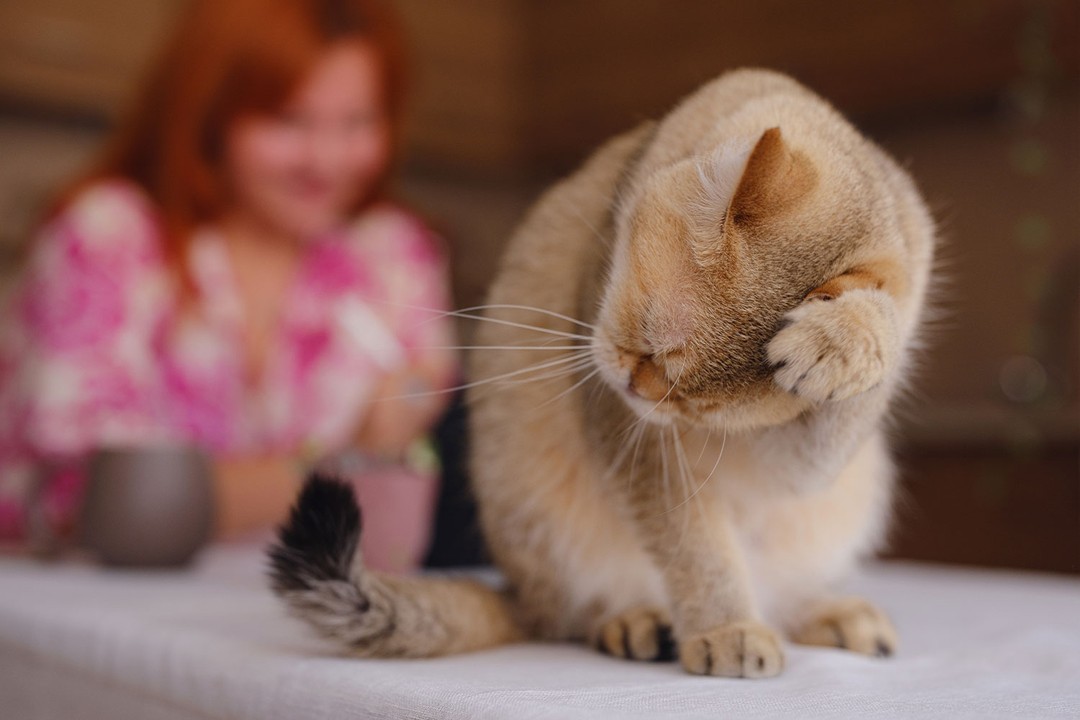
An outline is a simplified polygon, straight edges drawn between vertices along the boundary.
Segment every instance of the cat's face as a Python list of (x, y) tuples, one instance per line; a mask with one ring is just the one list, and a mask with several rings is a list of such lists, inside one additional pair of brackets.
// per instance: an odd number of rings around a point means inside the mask
[(737, 165), (728, 193), (708, 187), (712, 181), (696, 159), (684, 161), (645, 182), (617, 214), (615, 250), (594, 336), (593, 352), (603, 377), (639, 416), (663, 423), (678, 418), (710, 426), (741, 429), (787, 422), (807, 408), (806, 402), (776, 387), (764, 348), (780, 328), (783, 316), (834, 271), (835, 254), (821, 244), (826, 216), (815, 201), (818, 173), (805, 155), (790, 153), (777, 132), (769, 131)]

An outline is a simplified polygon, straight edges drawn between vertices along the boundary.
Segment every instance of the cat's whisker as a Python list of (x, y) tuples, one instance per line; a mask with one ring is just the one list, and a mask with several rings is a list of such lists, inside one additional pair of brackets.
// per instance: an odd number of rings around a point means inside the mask
[[(591, 350), (591, 342), (568, 340), (558, 336), (542, 336), (536, 338), (522, 339), (518, 341), (511, 347), (529, 349), (535, 349), (556, 348), (574, 350)], [(571, 342), (574, 344), (569, 344), (555, 345), (555, 343), (566, 343)], [(492, 346), (478, 346), (485, 349)]]
[(690, 471), (689, 464), (687, 459), (682, 441), (682, 436), (677, 425), (674, 425), (672, 430), (673, 442), (673, 447), (677, 462), (677, 467), (679, 471), (680, 491), (684, 496), (687, 492), (691, 484)]
[(493, 392), (510, 387), (554, 381), (564, 377), (571, 376), (587, 369), (592, 365), (591, 357), (577, 359), (574, 363), (560, 364), (547, 368), (547, 372), (542, 372), (545, 368), (536, 369), (542, 374), (531, 375), (526, 374), (522, 377), (506, 379), (488, 386)]
[[(541, 383), (554, 381), (562, 377), (569, 376), (581, 371), (583, 368), (574, 368), (564, 372), (554, 373), (534, 378), (514, 380), (487, 386), (474, 390), (472, 396), (467, 399), (470, 404), (475, 401), (480, 397), (486, 397), (491, 394), (509, 390), (513, 386), (522, 385), (532, 383)], [(543, 406), (539, 404), (533, 411), (538, 410)]]
[[(378, 399), (382, 401), (401, 399), (411, 399), (428, 397), (465, 390), (472, 388), (513, 378), (521, 375), (571, 363), (585, 363), (592, 359), (569, 355), (564, 357), (549, 360), (510, 372), (479, 380), (439, 390), (397, 395)], [(530, 381), (537, 379), (532, 377)], [(565, 374), (569, 374), (570, 370)]]
[(701, 450), (693, 466), (694, 469), (696, 470), (702, 458), (710, 440), (712, 435), (713, 429), (711, 425), (709, 425), (707, 431), (706, 439), (702, 445)]
[(591, 336), (557, 330), (550, 328), (534, 326), (529, 324), (502, 319), (453, 311), (446, 315), (465, 319), (469, 319), (528, 330), (536, 332), (565, 338), (589, 341), (593, 339)]
[[(674, 438), (676, 427), (672, 426), (660, 426), (659, 441), (661, 453), (664, 483), (664, 507), (670, 507), (672, 503), (672, 480), (670, 472), (670, 464), (667, 459), (668, 451), (668, 445), (667, 432), (672, 432), (672, 442), (671, 453), (675, 453)], [(684, 524), (679, 540), (674, 551), (670, 553), (664, 571), (677, 559), (685, 537), (686, 526)], [(666, 513), (661, 512), (654, 517), (660, 517)]]
[(517, 304), (484, 304), (459, 309), (455, 312), (466, 312), (471, 313), (482, 310), (489, 309), (515, 309), (535, 312), (558, 318), (595, 331), (596, 326), (570, 316), (546, 309), (532, 306)]
[(679, 466), (682, 471), (682, 479), (686, 479), (690, 468), (682, 441), (682, 435), (679, 431), (676, 425), (673, 429), (673, 444), (680, 462)]
[[(633, 449), (629, 471), (627, 475), (627, 491), (630, 491), (635, 476), (637, 460), (641, 443), (649, 426), (643, 425), (631, 425), (629, 429), (634, 430)], [(631, 438), (627, 438), (628, 443)]]
[(536, 338), (522, 339), (516, 343), (516, 347), (535, 348), (541, 349), (547, 347), (552, 347), (554, 343), (567, 342), (573, 342), (573, 344), (565, 347), (571, 347), (577, 349), (582, 349), (591, 348), (591, 338), (589, 342), (582, 341), (578, 342), (569, 341), (557, 336), (552, 337), (544, 336)]
[[(431, 313), (432, 317), (419, 323), (424, 324), (448, 317), (468, 319), (514, 327), (557, 336), (561, 337), (591, 341), (592, 337), (587, 335), (579, 334), (502, 319), (473, 314), (466, 309), (449, 311), (404, 303), (383, 300), (378, 302), (384, 304)], [(537, 308), (529, 308), (546, 314), (552, 312)], [(583, 324), (582, 323), (566, 316), (567, 321)], [(529, 306), (520, 306), (527, 309)]]
[(609, 461), (605, 462), (606, 470), (601, 476), (606, 481), (623, 469), (623, 463), (628, 452), (628, 441), (620, 441), (617, 446), (614, 453)]
[(659, 444), (660, 446), (662, 466), (662, 477), (664, 481), (664, 485), (666, 504), (670, 506), (671, 500), (671, 482), (667, 452), (667, 440), (666, 436), (667, 426), (661, 426), (659, 434), (660, 440)]
[(586, 408), (591, 409), (595, 406), (606, 384), (603, 381), (594, 383), (590, 386), (586, 400)]
[[(478, 382), (499, 382), (500, 384), (515, 385), (556, 378), (571, 374), (588, 366), (591, 362), (591, 357), (566, 357), (540, 363), (508, 373), (504, 373)], [(530, 373), (541, 373), (536, 375), (530, 375)]]
[[(681, 437), (677, 425), (672, 428), (673, 442), (673, 448), (678, 462), (680, 486), (679, 491), (683, 496), (687, 493), (692, 484), (691, 473), (685, 453)], [(690, 523), (690, 519), (687, 515), (682, 524), (678, 541), (673, 554), (678, 554), (683, 546)], [(668, 512), (678, 508), (692, 499), (692, 495), (674, 508), (669, 508)]]
[(620, 439), (630, 436), (632, 432), (636, 431), (640, 427), (644, 426), (640, 417), (635, 417), (634, 421), (630, 423), (620, 431), (619, 435)]
[(727, 435), (727, 431), (725, 427), (724, 437), (716, 460), (710, 472), (702, 482), (698, 486), (693, 493), (682, 502), (675, 506), (666, 510), (664, 514), (671, 512), (692, 501), (711, 479), (720, 463), (726, 447)]
[(557, 379), (565, 376), (572, 375), (586, 369), (592, 364), (591, 359), (588, 358), (580, 360), (574, 364), (565, 366), (539, 376), (533, 377), (527, 377), (506, 381), (505, 384), (510, 385), (518, 385)]
[(620, 449), (618, 454), (611, 464), (613, 470), (623, 469), (627, 457), (634, 448), (635, 444), (639, 442), (644, 430), (644, 425), (631, 435), (624, 435), (620, 442)]
[(567, 205), (568, 209), (572, 211), (581, 222), (591, 231), (597, 239), (604, 240), (604, 236), (596, 226), (586, 218), (584, 214), (576, 207), (571, 205)]
[(455, 346), (449, 345), (447, 346), (425, 346), (424, 349), (435, 350), (509, 350), (507, 351), (520, 350), (566, 351), (573, 350), (585, 355), (591, 351), (587, 346), (577, 345), (543, 346), (514, 345), (506, 346), (484, 345), (461, 345)]
[(573, 385), (552, 398), (551, 398), (535, 408), (537, 410), (555, 402), (559, 400), (575, 390), (588, 381), (600, 372), (600, 368), (597, 367), (584, 376)]

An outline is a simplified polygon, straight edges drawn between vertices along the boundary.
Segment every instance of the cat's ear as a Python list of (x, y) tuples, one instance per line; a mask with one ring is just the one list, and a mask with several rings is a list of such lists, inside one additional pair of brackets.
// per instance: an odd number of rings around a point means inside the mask
[(792, 149), (783, 137), (780, 128), (774, 127), (764, 132), (751, 151), (727, 212), (727, 221), (738, 226), (747, 226), (780, 213), (792, 206), (812, 190), (817, 182), (817, 171), (808, 157), (803, 153)]

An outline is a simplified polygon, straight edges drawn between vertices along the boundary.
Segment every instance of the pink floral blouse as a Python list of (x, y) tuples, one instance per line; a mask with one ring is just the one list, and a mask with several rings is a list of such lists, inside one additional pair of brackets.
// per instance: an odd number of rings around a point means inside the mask
[(0, 305), (0, 540), (18, 540), (26, 535), (25, 503), (34, 467), (45, 461), (54, 470), (45, 487), (42, 507), (49, 524), (63, 532), (69, 528), (77, 511), (82, 483), (79, 459), (94, 447), (183, 442), (225, 455), (302, 451), (314, 455), (348, 446), (368, 408), (380, 374), (450, 345), (451, 324), (439, 311), (449, 306), (445, 267), (436, 239), (413, 216), (387, 205), (370, 210), (346, 228), (310, 243), (288, 297), (277, 340), (269, 351), (261, 382), (246, 381), (241, 335), (242, 311), (224, 245), (211, 229), (199, 233), (192, 243), (187, 266), (199, 292), (195, 308), (179, 313), (177, 287), (166, 267), (154, 208), (138, 188), (120, 181), (107, 181), (89, 188), (38, 237), (28, 266)]

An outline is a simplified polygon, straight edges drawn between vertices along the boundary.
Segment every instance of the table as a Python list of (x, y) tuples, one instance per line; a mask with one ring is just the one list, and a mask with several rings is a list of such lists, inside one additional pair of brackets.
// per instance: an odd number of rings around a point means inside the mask
[(422, 662), (351, 659), (288, 616), (266, 587), (260, 543), (212, 548), (190, 570), (166, 572), (104, 570), (76, 560), (49, 565), (22, 558), (0, 559), (0, 717), (5, 720), (84, 719), (205, 720), (209, 719), (292, 720), (300, 718), (493, 718), (574, 720), (588, 718), (979, 718), (1080, 718), (1080, 578), (895, 563), (872, 564), (851, 588), (873, 598), (891, 612), (901, 632), (901, 652), (890, 660), (866, 658), (836, 650), (789, 647), (787, 671), (777, 679), (752, 681), (688, 676), (672, 664), (636, 663), (609, 658), (577, 646), (532, 644)]

